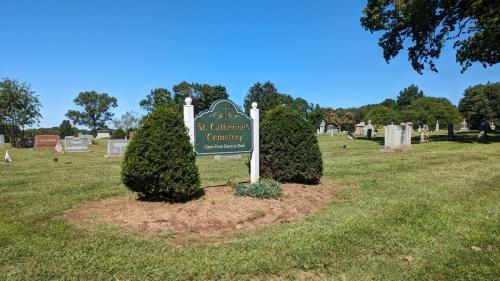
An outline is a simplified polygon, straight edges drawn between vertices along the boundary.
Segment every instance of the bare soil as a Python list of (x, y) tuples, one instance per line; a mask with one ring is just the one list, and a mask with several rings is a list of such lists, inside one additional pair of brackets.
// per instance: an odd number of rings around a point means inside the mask
[(175, 244), (182, 244), (188, 240), (209, 242), (215, 238), (214, 242), (234, 230), (247, 229), (269, 224), (289, 223), (298, 220), (320, 208), (331, 201), (338, 187), (334, 185), (318, 185), (282, 184), (284, 194), (281, 199), (259, 199), (248, 197), (238, 197), (234, 195), (233, 187), (221, 186), (205, 188), (205, 195), (199, 199), (185, 203), (148, 202), (129, 197), (112, 198), (97, 202), (84, 203), (69, 211), (66, 216), (70, 223), (76, 227), (86, 229), (104, 222), (116, 226), (124, 230), (132, 230), (141, 234), (152, 236), (167, 236)]

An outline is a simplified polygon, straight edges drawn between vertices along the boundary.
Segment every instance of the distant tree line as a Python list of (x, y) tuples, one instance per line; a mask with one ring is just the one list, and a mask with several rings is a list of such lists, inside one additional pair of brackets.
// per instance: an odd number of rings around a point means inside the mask
[[(253, 102), (257, 102), (262, 118), (269, 110), (281, 105), (297, 111), (307, 122), (311, 128), (317, 129), (322, 120), (343, 130), (353, 130), (356, 123), (372, 120), (373, 124), (380, 126), (392, 123), (413, 122), (416, 127), (426, 124), (433, 128), (437, 121), (444, 124), (450, 122), (458, 125), (462, 118), (466, 119), (472, 129), (477, 129), (482, 121), (487, 121), (500, 124), (500, 83), (479, 84), (466, 89), (457, 108), (447, 98), (428, 97), (414, 84), (400, 91), (396, 99), (387, 99), (377, 104), (369, 104), (358, 107), (333, 109), (309, 102), (301, 97), (293, 97), (289, 94), (279, 92), (272, 82), (268, 81), (263, 83), (258, 82), (250, 87), (244, 99), (243, 110), (248, 114)], [(67, 120), (63, 120), (59, 127), (33, 129), (40, 121), (42, 117), (40, 111), (41, 103), (29, 84), (6, 78), (0, 82), (0, 134), (6, 135), (8, 141), (15, 145), (15, 141), (25, 136), (32, 136), (38, 134), (57, 134), (61, 137), (76, 135), (78, 131), (95, 134), (98, 129), (109, 129), (108, 124), (112, 123), (115, 129), (114, 136), (124, 136), (140, 126), (143, 117), (132, 111), (126, 112), (118, 118), (110, 111), (119, 105), (116, 98), (106, 93), (99, 93), (95, 91), (81, 91), (74, 100), (75, 105), (79, 106), (81, 110), (69, 110), (66, 114)], [(221, 85), (213, 85), (184, 81), (173, 86), (171, 91), (165, 88), (153, 88), (140, 102), (140, 107), (149, 113), (159, 106), (167, 106), (181, 113), (187, 97), (192, 98), (196, 113), (208, 109), (213, 102), (219, 99), (227, 99), (229, 96), (225, 87)], [(89, 130), (77, 130), (76, 125), (86, 126)]]

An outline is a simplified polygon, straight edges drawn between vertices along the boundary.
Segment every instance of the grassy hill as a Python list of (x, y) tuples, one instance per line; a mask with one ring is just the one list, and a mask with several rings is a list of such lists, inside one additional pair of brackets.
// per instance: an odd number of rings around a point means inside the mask
[[(324, 164), (323, 182), (341, 184), (341, 188), (333, 201), (321, 210), (296, 223), (269, 226), (258, 229), (236, 232), (228, 242), (207, 245), (199, 244), (184, 248), (173, 247), (163, 238), (149, 238), (123, 233), (103, 224), (95, 230), (77, 230), (63, 219), (63, 213), (81, 202), (98, 200), (113, 196), (132, 196), (120, 182), (120, 158), (105, 158), (106, 141), (91, 146), (92, 152), (58, 155), (52, 151), (35, 151), (27, 149), (8, 149), (15, 162), (8, 164), (0, 163), (0, 280), (155, 280), (180, 279), (291, 279), (300, 278), (342, 280), (494, 280), (500, 276), (499, 258), (500, 238), (500, 135), (493, 135), (489, 144), (476, 143), (473, 135), (458, 135), (458, 142), (446, 142), (444, 136), (433, 136), (435, 141), (425, 144), (415, 144), (410, 152), (381, 153), (383, 139), (349, 141), (342, 137), (319, 136)], [(215, 160), (211, 157), (198, 158), (203, 187), (246, 180), (248, 171), (244, 158), (237, 160)], [(3, 156), (6, 149), (0, 149)]]

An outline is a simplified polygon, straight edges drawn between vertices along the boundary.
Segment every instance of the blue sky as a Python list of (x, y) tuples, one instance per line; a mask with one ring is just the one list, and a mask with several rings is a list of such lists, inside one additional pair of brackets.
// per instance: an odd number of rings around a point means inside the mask
[(139, 102), (152, 88), (163, 87), (171, 89), (172, 85), (183, 81), (225, 85), (232, 100), (241, 105), (248, 88), (257, 81), (272, 81), (280, 91), (324, 106), (347, 107), (379, 102), (387, 98), (395, 98), (401, 89), (413, 83), (417, 84), (426, 95), (445, 97), (457, 104), (465, 88), (474, 84), (500, 81), (500, 66), (485, 69), (477, 64), (462, 75), (452, 49), (448, 46), (437, 63), (440, 73), (425, 72), (422, 76), (413, 71), (405, 52), (387, 65), (377, 44), (378, 34), (373, 35), (361, 28), (359, 21), (365, 1), (120, 1), (41, 1), (3, 0), (0, 21), (0, 77), (16, 79), (30, 83), (43, 104), (41, 127), (58, 126), (68, 109), (74, 109), (73, 100), (80, 91), (93, 90), (108, 93), (118, 98), (118, 107), (112, 111), (118, 116), (130, 109), (140, 113)]

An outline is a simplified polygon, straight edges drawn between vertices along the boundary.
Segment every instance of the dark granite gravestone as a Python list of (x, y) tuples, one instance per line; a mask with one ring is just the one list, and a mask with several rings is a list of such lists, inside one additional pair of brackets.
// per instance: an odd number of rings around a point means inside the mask
[(18, 141), (19, 144), (18, 147), (25, 148), (33, 148), (34, 146), (34, 138), (24, 138), (20, 139), (15, 140)]
[(371, 139), (372, 135), (372, 129), (371, 128), (367, 130), (367, 138), (370, 139)]
[(454, 126), (452, 122), (448, 122), (448, 127), (447, 125), (448, 131), (447, 140), (450, 141), (454, 140)]

